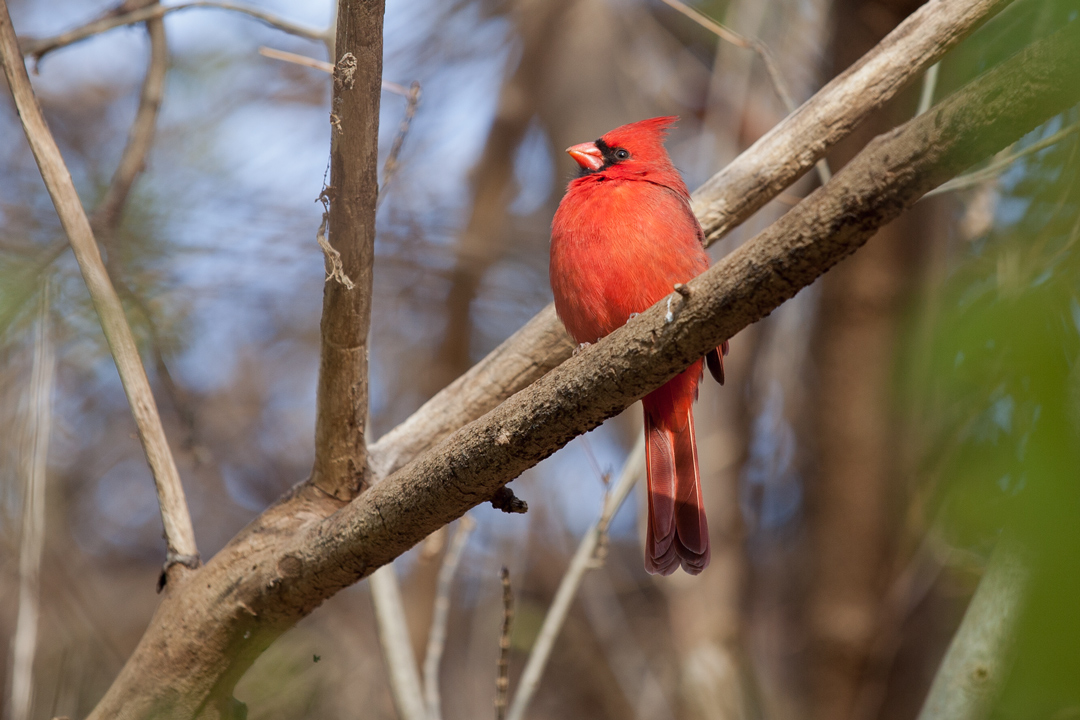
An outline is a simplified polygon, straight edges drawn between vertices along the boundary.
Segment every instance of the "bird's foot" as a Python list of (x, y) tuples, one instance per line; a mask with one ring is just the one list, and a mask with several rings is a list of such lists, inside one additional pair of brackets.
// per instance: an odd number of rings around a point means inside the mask
[(576, 356), (590, 346), (593, 343), (585, 342), (580, 344), (572, 351), (572, 356)]

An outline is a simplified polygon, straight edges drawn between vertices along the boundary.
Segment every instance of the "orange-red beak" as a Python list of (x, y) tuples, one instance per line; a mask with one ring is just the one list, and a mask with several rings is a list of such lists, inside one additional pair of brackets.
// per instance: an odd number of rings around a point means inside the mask
[(570, 147), (566, 151), (581, 167), (591, 171), (599, 170), (604, 164), (603, 154), (594, 142), (587, 142)]

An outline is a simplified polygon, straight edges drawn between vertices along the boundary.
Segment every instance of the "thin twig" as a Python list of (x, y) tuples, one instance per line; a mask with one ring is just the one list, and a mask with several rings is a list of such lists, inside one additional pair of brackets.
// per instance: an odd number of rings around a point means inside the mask
[(335, 67), (332, 63), (320, 60), (296, 53), (281, 50), (265, 46), (261, 46), (258, 50), (259, 54), (265, 57), (291, 63), (318, 70), (332, 75)]
[(329, 48), (334, 41), (330, 29), (317, 29), (290, 21), (256, 7), (222, 0), (188, 0), (177, 4), (167, 6), (155, 5), (119, 15), (106, 16), (75, 29), (48, 38), (24, 38), (20, 45), (22, 54), (32, 57), (37, 63), (47, 54), (57, 49), (80, 41), (115, 28), (161, 18), (169, 13), (194, 8), (212, 8), (242, 13), (257, 19), (272, 27), (293, 35), (321, 42)]
[[(299, 65), (321, 71), (332, 75), (334, 71), (334, 65), (328, 62), (323, 61), (304, 55), (281, 50), (261, 45), (258, 52), (265, 57)], [(412, 90), (392, 81), (382, 80), (382, 90), (408, 98), (411, 98)], [(418, 82), (412, 84), (418, 87)]]
[[(136, 178), (144, 169), (155, 131), (164, 89), (164, 84), (168, 63), (168, 51), (162, 22), (158, 19), (146, 22), (151, 42), (151, 52), (146, 76), (141, 89), (138, 109), (128, 135), (128, 140), (107, 192), (91, 216), (91, 227), (108, 235), (115, 231), (125, 203)], [(19, 285), (15, 298), (10, 299), (0, 317), (0, 334), (4, 331), (23, 303), (33, 294), (38, 277), (70, 247), (66, 240), (58, 240), (40, 254), (39, 259), (16, 281)]]
[[(752, 50), (759, 55), (764, 64), (775, 91), (789, 114), (795, 111), (798, 107), (769, 48), (760, 40), (744, 36), (714, 20), (679, 0), (662, 0), (665, 4), (674, 9), (715, 34), (721, 39), (738, 47)], [(817, 161), (816, 166), (821, 184), (826, 184), (833, 175), (826, 160), (823, 158)]]
[(40, 606), (40, 569), (45, 535), (45, 492), (46, 470), (51, 424), (51, 401), (55, 370), (55, 357), (49, 331), (50, 289), (47, 278), (41, 286), (39, 311), (35, 338), (27, 420), (28, 435), (25, 450), (25, 485), (23, 501), (19, 571), (19, 599), (15, 630), (11, 646), (11, 673), (8, 717), (12, 720), (29, 720), (33, 699), (33, 668), (36, 651)]
[(27, 137), (45, 183), (78, 262), (114, 358), (157, 488), (168, 551), (167, 568), (178, 563), (194, 568), (199, 564), (198, 552), (184, 493), (135, 341), (118, 296), (107, 274), (91, 227), (59, 150), (47, 126), (29, 80), (7, 9), (6, 0), (0, 0), (0, 51), (6, 76)]
[(156, 18), (147, 21), (146, 27), (150, 40), (150, 55), (146, 75), (141, 89), (138, 109), (128, 134), (128, 139), (119, 163), (104, 197), (95, 209), (91, 221), (92, 227), (100, 234), (112, 235), (118, 225), (123, 208), (136, 179), (143, 170), (154, 139), (160, 107), (163, 99), (165, 82), (168, 66), (168, 49), (163, 20)]
[(513, 617), (513, 597), (508, 568), (504, 566), (501, 571), (501, 575), (503, 606), (503, 621), (499, 641), (499, 656), (497, 664), (496, 692), (494, 702), (496, 720), (505, 720), (509, 687), (509, 656), (511, 644), (511, 632)]
[(561, 581), (553, 601), (545, 617), (536, 641), (529, 655), (508, 715), (508, 720), (522, 720), (529, 704), (538, 686), (552, 649), (587, 570), (602, 564), (608, 526), (643, 472), (645, 455), (644, 435), (640, 435), (636, 444), (625, 462), (618, 480), (612, 489), (605, 497), (601, 516), (584, 535)]
[(432, 619), (425, 656), (423, 671), (424, 697), (429, 720), (441, 720), (441, 700), (439, 688), (439, 670), (445, 642), (450, 604), (450, 594), (455, 574), (469, 536), (474, 528), (476, 523), (467, 515), (461, 518), (458, 529), (446, 552), (438, 577)]
[[(408, 91), (406, 109), (398, 130), (384, 164), (382, 183), (376, 203), (376, 210), (378, 209), (386, 195), (387, 189), (398, 168), (398, 157), (416, 111), (420, 99), (421, 89), (419, 82), (414, 81)], [(384, 88), (386, 84), (384, 80)]]
[(933, 99), (938, 79), (940, 67), (940, 61), (930, 66), (924, 75), (916, 116), (923, 114), (932, 106)]
[(401, 720), (427, 720), (419, 673), (414, 656), (402, 599), (394, 565), (390, 563), (380, 568), (370, 576), (369, 581), (376, 618), (379, 638), (385, 660), (395, 707)]
[(1075, 123), (1064, 128), (1050, 136), (1023, 149), (993, 162), (984, 168), (955, 178), (943, 184), (937, 188), (925, 194), (924, 198), (969, 188), (980, 184), (994, 178), (1011, 165), (1015, 161), (1028, 155), (1033, 154), (1059, 142), (1068, 136), (1080, 130), (1080, 123)]

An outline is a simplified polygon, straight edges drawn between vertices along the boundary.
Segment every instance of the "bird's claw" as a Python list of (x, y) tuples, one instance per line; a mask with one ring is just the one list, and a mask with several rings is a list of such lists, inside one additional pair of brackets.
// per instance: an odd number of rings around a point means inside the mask
[(681, 283), (676, 283), (673, 288), (675, 293), (668, 296), (665, 316), (664, 318), (665, 324), (669, 324), (674, 321), (675, 315), (672, 306), (672, 302), (676, 295), (680, 296), (684, 301), (690, 297), (690, 289), (685, 285)]
[(593, 343), (585, 342), (580, 344), (572, 351), (572, 356), (576, 356), (590, 346)]

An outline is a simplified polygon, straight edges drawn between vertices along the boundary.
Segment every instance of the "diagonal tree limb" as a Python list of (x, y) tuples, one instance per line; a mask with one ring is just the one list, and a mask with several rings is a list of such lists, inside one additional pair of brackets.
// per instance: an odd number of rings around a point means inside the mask
[(928, 190), (1013, 141), (1042, 121), (1080, 101), (1080, 23), (1071, 23), (1055, 35), (1028, 48), (918, 118), (876, 139), (838, 174), (773, 225), (689, 285), (688, 296), (671, 295), (673, 320), (666, 323), (667, 301), (662, 302), (419, 457), (348, 504), (338, 501), (304, 482), (243, 531), (200, 571), (199, 580), (164, 598), (138, 648), (90, 718), (142, 717), (153, 710), (161, 717), (208, 716), (212, 699), (224, 697), (255, 658), (278, 636), (332, 594), (366, 576), (438, 528), (488, 498), (498, 488), (577, 435), (601, 423), (747, 325), (763, 317), (850, 253)]
[(329, 186), (322, 195), (329, 200), (328, 222), (329, 240), (350, 283), (328, 282), (324, 285), (319, 374), (316, 403), (315, 460), (311, 479), (316, 487), (341, 500), (351, 500), (369, 480), (366, 452), (366, 425), (368, 410), (368, 361), (367, 338), (370, 325), (376, 210), (378, 191), (378, 127), (382, 82), (382, 37), (384, 0), (359, 0), (339, 3), (336, 46), (339, 50), (334, 76), (331, 115), (332, 135)]
[[(932, 0), (909, 17), (858, 63), (841, 74), (695, 192), (693, 206), (710, 244), (726, 235), (814, 166), (832, 146), (849, 134), (863, 119), (894, 96), (926, 67), (1008, 4), (1009, 0)], [(550, 305), (474, 367), (436, 395), (409, 418), (378, 440), (369, 450), (369, 461), (381, 476), (390, 473), (458, 428), (495, 407), (498, 403), (528, 385), (570, 357), (574, 347)]]
[[(91, 227), (106, 242), (119, 223), (121, 213), (135, 181), (144, 168), (156, 128), (168, 64), (168, 52), (162, 20), (147, 20), (151, 49), (147, 71), (140, 93), (140, 99), (136, 115), (128, 134), (128, 140), (107, 191), (90, 217)], [(19, 287), (14, 302), (9, 302), (0, 318), (0, 334), (4, 331), (23, 304), (35, 292), (39, 276), (57, 260), (70, 245), (64, 240), (58, 240), (41, 252), (38, 259), (26, 270), (18, 281)], [(122, 286), (118, 291), (125, 293)]]
[(76, 257), (112, 353), (156, 484), (169, 556), (167, 563), (170, 574), (183, 572), (180, 567), (198, 568), (199, 558), (189, 512), (178, 472), (167, 441), (143, 365), (135, 341), (118, 296), (107, 274), (89, 222), (71, 178), (34, 95), (7, 8), (6, 0), (0, 0), (0, 58), (26, 134), (45, 183)]
[(982, 720), (990, 715), (992, 705), (1006, 678), (1017, 626), (1027, 600), (1030, 581), (1029, 558), (1025, 557), (1025, 551), (1011, 535), (1007, 533), (999, 539), (980, 582), (937, 672), (919, 716), (918, 720)]

